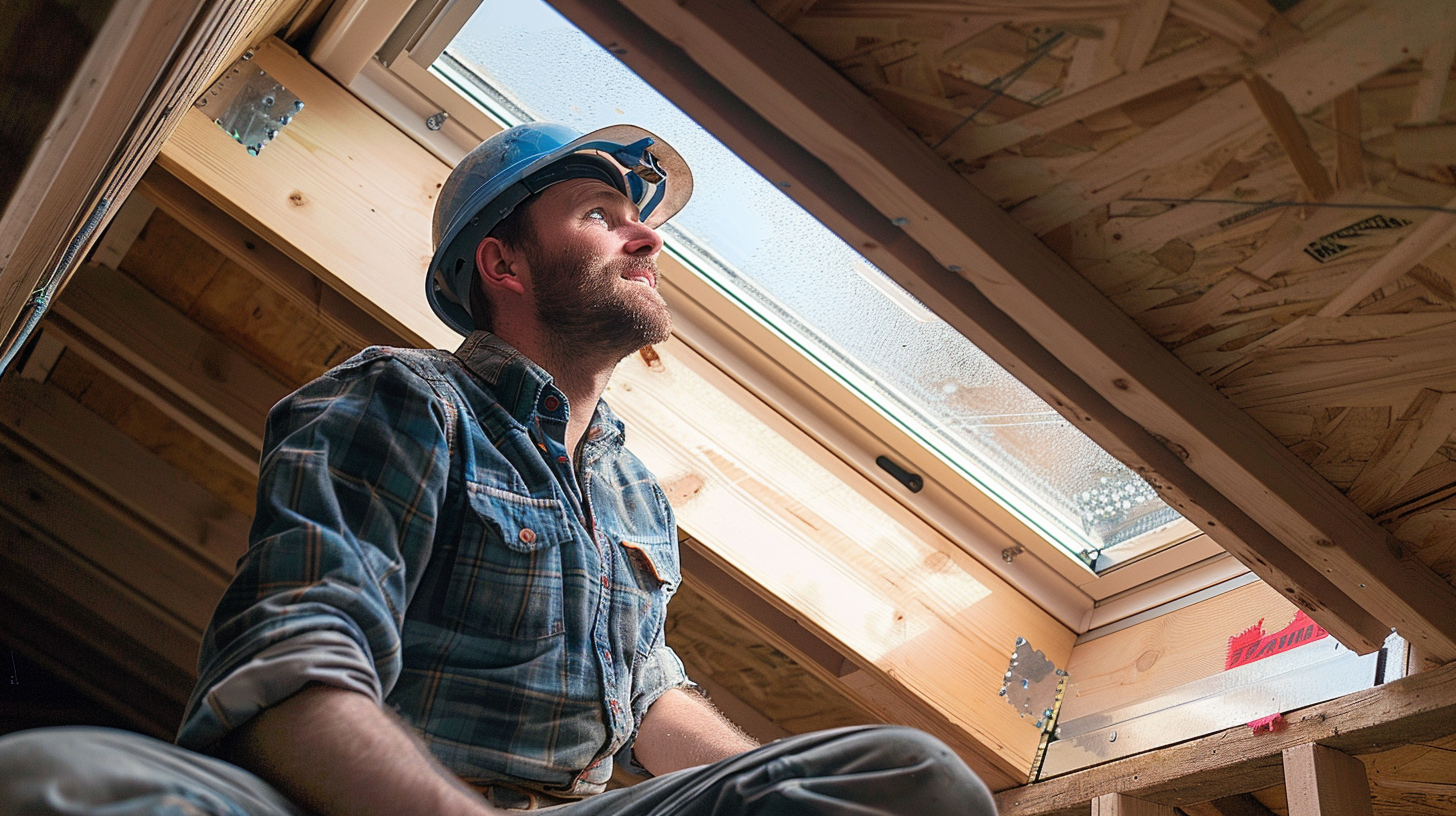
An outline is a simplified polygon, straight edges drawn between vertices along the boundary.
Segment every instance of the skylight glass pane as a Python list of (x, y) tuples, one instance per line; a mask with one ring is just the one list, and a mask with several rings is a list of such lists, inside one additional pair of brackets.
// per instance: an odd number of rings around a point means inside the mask
[(667, 139), (694, 168), (695, 196), (665, 230), (670, 251), (953, 466), (1050, 541), (1100, 570), (1147, 547), (1148, 535), (1180, 519), (1145, 482), (1105, 452), (957, 332), (933, 314), (613, 57), (540, 0), (486, 0), (431, 69), (506, 122), (545, 120), (568, 123), (583, 132), (624, 121), (642, 126)]

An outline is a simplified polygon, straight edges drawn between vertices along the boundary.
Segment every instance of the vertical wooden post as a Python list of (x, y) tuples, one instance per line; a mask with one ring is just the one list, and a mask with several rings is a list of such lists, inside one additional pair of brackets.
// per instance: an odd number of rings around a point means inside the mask
[(1373, 816), (1372, 799), (1365, 764), (1358, 759), (1320, 744), (1309, 743), (1283, 750), (1283, 760), (1290, 816)]
[(1170, 806), (1139, 799), (1119, 793), (1112, 793), (1095, 797), (1091, 803), (1091, 816), (1175, 816), (1175, 809)]

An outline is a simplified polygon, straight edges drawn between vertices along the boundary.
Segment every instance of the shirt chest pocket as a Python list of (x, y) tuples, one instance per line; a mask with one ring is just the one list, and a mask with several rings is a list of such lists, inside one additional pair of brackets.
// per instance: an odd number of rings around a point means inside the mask
[(473, 482), (468, 484), (469, 511), (465, 514), (454, 568), (448, 581), (444, 614), (473, 632), (512, 640), (537, 640), (564, 632), (561, 544), (572, 537), (572, 522), (559, 501), (536, 498)]
[(676, 539), (672, 538), (638, 538), (634, 540), (619, 540), (619, 552), (625, 563), (625, 577), (630, 577), (630, 581), (618, 580), (616, 601), (619, 605), (624, 639), (635, 644), (638, 655), (646, 655), (656, 646), (661, 636), (668, 601), (681, 582)]

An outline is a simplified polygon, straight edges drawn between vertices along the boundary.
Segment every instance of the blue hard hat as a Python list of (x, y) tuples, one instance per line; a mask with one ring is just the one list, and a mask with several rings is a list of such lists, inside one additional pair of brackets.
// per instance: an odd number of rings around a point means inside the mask
[(462, 159), (442, 187), (435, 208), (432, 230), (436, 249), (427, 272), (426, 296), (436, 315), (455, 331), (468, 336), (474, 327), (469, 301), (470, 281), (476, 273), (475, 254), (480, 241), (525, 199), (557, 182), (573, 178), (597, 178), (617, 188), (637, 205), (642, 221), (655, 229), (677, 213), (690, 197), (693, 185), (689, 166), (671, 146), (644, 129), (629, 125), (608, 126), (583, 136), (568, 126), (551, 123), (532, 123), (506, 129), (486, 140)]

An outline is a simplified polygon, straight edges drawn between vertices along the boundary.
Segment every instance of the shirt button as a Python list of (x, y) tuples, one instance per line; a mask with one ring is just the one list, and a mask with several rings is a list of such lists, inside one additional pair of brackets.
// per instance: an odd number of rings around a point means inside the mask
[(610, 588), (610, 580), (607, 575), (602, 575), (601, 582), (604, 588)]
[(557, 457), (557, 462), (564, 465), (569, 463), (569, 459), (567, 456), (563, 455)]
[(602, 654), (604, 658), (607, 662), (611, 662), (612, 655), (608, 649), (603, 649)]
[(543, 407), (550, 412), (555, 412), (560, 406), (560, 400), (553, 395), (547, 395), (543, 401)]
[(520, 541), (524, 543), (529, 544), (536, 540), (536, 534), (531, 528), (524, 528), (520, 530), (518, 537)]
[(614, 713), (620, 713), (621, 709), (618, 701), (612, 698), (609, 702), (611, 708)]

